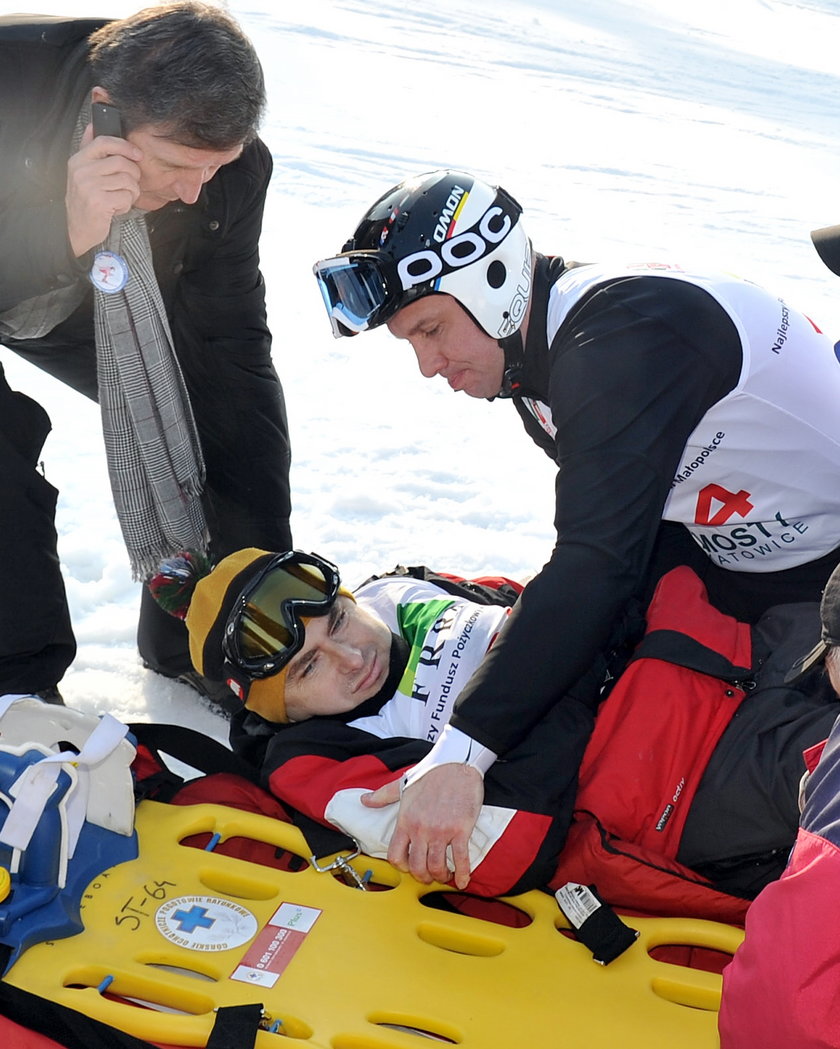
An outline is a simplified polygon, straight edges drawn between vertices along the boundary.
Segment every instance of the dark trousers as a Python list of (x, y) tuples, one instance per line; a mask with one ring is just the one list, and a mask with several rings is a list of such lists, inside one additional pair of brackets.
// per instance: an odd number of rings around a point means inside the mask
[(798, 785), (804, 769), (803, 751), (826, 738), (836, 719), (839, 705), (821, 666), (804, 679), (787, 685), (783, 680), (792, 666), (820, 638), (819, 600), (830, 574), (840, 561), (840, 548), (809, 563), (786, 570), (767, 573), (732, 572), (713, 564), (681, 525), (664, 523), (660, 529), (648, 585), (649, 594), (664, 571), (678, 564), (688, 564), (704, 582), (712, 605), (752, 627), (754, 691), (748, 693), (720, 740), (710, 760), (689, 811), (677, 858), (725, 891), (751, 898), (783, 871), (798, 828)]
[(799, 828), (798, 798), (800, 781), (805, 768), (802, 752), (827, 738), (840, 711), (840, 705), (822, 666), (787, 684), (784, 679), (794, 662), (810, 649), (820, 635), (820, 618), (817, 603), (799, 603), (775, 605), (752, 629), (754, 689), (746, 695), (720, 739), (705, 770), (690, 809), (680, 843), (679, 859), (726, 891), (753, 898), (769, 881), (781, 876)]
[(40, 691), (57, 683), (75, 656), (76, 647), (69, 616), (63, 579), (60, 571), (54, 522), (57, 492), (38, 469), (39, 457), (51, 423), (43, 408), (25, 395), (11, 391), (0, 366), (0, 545), (3, 557), (3, 570), (0, 576), (0, 693)]
[[(251, 546), (280, 551), (291, 548), (289, 472), (290, 454), (283, 389), (266, 353), (252, 360), (243, 352), (237, 357), (221, 350), (214, 356), (210, 347), (203, 347), (201, 352), (180, 351), (179, 356), (197, 424), (207, 468), (204, 506), (210, 532), (212, 554), (217, 560), (238, 549)], [(93, 400), (97, 399), (96, 360), (85, 303), (70, 320), (40, 340), (8, 341), (9, 348)], [(143, 587), (137, 639), (139, 652), (146, 665), (171, 677), (192, 669), (188, 649), (188, 636), (183, 622), (162, 611)], [(20, 524), (19, 540), (25, 544), (30, 499), (25, 505), (27, 512), (18, 518), (7, 500), (2, 511)], [(25, 397), (42, 421), (41, 443), (50, 427), (45, 411)], [(41, 477), (41, 484), (52, 491), (53, 510), (43, 507), (52, 532), (55, 492)], [(31, 476), (41, 444), (26, 460)], [(0, 543), (10, 527), (4, 515), (0, 520)], [(7, 431), (6, 416), (0, 419), (0, 436)], [(63, 585), (56, 574), (66, 619)], [(15, 482), (24, 485), (20, 471)], [(54, 532), (52, 554), (55, 559)]]

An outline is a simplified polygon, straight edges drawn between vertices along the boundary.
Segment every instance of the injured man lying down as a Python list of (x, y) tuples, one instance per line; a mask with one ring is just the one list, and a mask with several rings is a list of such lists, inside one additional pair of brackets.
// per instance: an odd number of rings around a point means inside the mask
[[(464, 762), (464, 739), (473, 748), (468, 760), (483, 776), (483, 805), (465, 848), (466, 877), (456, 873), (457, 857), (445, 857), (454, 886), (479, 895), (507, 895), (552, 886), (558, 861), (585, 799), (587, 816), (605, 809), (604, 830), (616, 839), (645, 842), (639, 800), (648, 790), (651, 814), (662, 813), (655, 770), (678, 754), (692, 772), (679, 797), (684, 810), (674, 820), (669, 859), (686, 877), (747, 901), (781, 873), (798, 827), (798, 798), (804, 750), (826, 738), (839, 707), (820, 670), (788, 687), (783, 681), (796, 657), (820, 635), (819, 607), (778, 605), (753, 626), (736, 622), (709, 606), (703, 585), (687, 567), (664, 575), (645, 615), (627, 615), (624, 638), (612, 638), (609, 654), (534, 725), (522, 725), (518, 743), (501, 755), (471, 739), (458, 728), (457, 700), (501, 631), (523, 587), (501, 576), (471, 580), (422, 568), (398, 568), (348, 590), (334, 565), (319, 555), (295, 551), (273, 552), (249, 548), (233, 553), (211, 568), (190, 552), (166, 562), (149, 586), (165, 609), (186, 619), (195, 670), (230, 687), (243, 704), (231, 720), (230, 746), (259, 770), (262, 785), (286, 806), (355, 840), (366, 855), (388, 857), (402, 791), (442, 762)], [(632, 767), (626, 755), (650, 751), (648, 765)], [(627, 795), (628, 812), (615, 813), (612, 795)], [(685, 707), (689, 694), (694, 705), (690, 718), (667, 716)], [(626, 777), (628, 791), (615, 790), (615, 776)], [(646, 748), (636, 746), (639, 731), (645, 734)], [(656, 658), (645, 658), (653, 641)]]

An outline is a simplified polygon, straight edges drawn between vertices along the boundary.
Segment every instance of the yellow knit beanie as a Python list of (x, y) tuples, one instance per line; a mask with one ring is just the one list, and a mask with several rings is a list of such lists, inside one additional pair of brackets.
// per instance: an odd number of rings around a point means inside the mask
[[(222, 643), (227, 620), (242, 592), (251, 581), (278, 554), (256, 548), (245, 548), (222, 559), (210, 573), (199, 580), (194, 589), (185, 620), (189, 635), (190, 656), (196, 671), (212, 680), (226, 680)], [(245, 703), (248, 708), (271, 722), (284, 723), (288, 721), (285, 705), (285, 683), (287, 666), (269, 677), (250, 679)], [(237, 681), (228, 680), (230, 687), (242, 697), (242, 690)], [(339, 592), (355, 600), (350, 592), (340, 587)], [(304, 629), (309, 617), (300, 617)]]

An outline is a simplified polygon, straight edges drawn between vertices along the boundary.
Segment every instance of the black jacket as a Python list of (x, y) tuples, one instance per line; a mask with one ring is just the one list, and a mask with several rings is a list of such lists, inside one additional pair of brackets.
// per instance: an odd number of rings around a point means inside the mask
[[(217, 552), (221, 555), (246, 544), (280, 549), (289, 544), (288, 434), (282, 390), (273, 365), (258, 247), (266, 194), (272, 172), (272, 158), (266, 146), (257, 139), (208, 183), (196, 205), (170, 204), (147, 216), (156, 273), (171, 324), (175, 347), (191, 396), (207, 464), (208, 517)], [(0, 24), (0, 310), (85, 276), (91, 258), (73, 259), (67, 235), (64, 197), (70, 140), (82, 101), (93, 83), (86, 64), (87, 38), (104, 20), (6, 16)], [(73, 315), (39, 340), (6, 340), (12, 349), (89, 397), (97, 397), (91, 290)]]
[[(563, 260), (538, 257), (520, 390), (515, 402), (528, 432), (558, 465), (555, 523), (558, 539), (549, 561), (523, 592), (504, 633), (458, 699), (451, 723), (498, 753), (505, 753), (609, 650), (616, 626), (633, 598), (647, 599), (646, 584), (655, 545), (663, 533), (661, 514), (686, 440), (706, 411), (737, 384), (743, 353), (735, 326), (721, 306), (707, 293), (687, 283), (637, 275), (605, 283), (578, 301), (548, 347), (545, 321), (549, 290), (565, 269)], [(528, 395), (549, 405), (558, 432), (552, 441), (521, 400)]]

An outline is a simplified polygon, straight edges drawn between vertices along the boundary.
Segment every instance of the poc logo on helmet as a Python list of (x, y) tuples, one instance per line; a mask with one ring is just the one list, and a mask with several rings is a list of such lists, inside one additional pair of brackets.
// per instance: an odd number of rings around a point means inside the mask
[(474, 227), (449, 239), (445, 239), (448, 224), (466, 190), (456, 185), (451, 192), (433, 235), (438, 242), (442, 242), (439, 251), (427, 249), (410, 254), (399, 261), (397, 268), (402, 288), (406, 290), (476, 262), (501, 242), (511, 230), (514, 220), (497, 203), (488, 208)]

